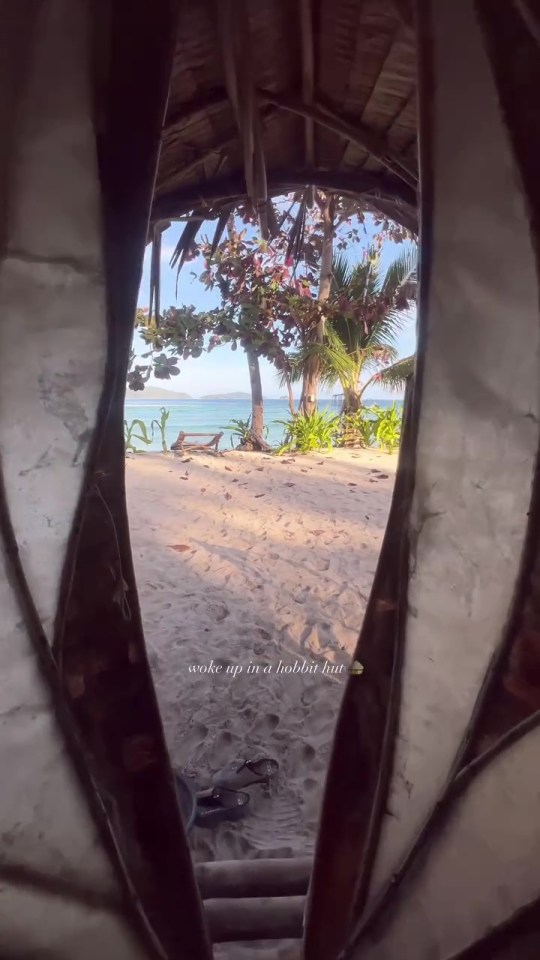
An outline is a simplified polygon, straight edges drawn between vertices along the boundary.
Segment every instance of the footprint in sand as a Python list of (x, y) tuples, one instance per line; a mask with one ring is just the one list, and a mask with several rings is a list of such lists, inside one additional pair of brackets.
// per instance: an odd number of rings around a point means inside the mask
[[(271, 851), (273, 856), (288, 856), (298, 844), (298, 797), (296, 791), (285, 785), (270, 798), (266, 797), (259, 793), (252, 792), (252, 815), (243, 822), (242, 834), (249, 843), (251, 849)], [(285, 849), (290, 852), (284, 854)]]
[(219, 623), (223, 621), (230, 615), (230, 611), (226, 604), (219, 604), (210, 607), (210, 611), (217, 623)]
[(314, 759), (316, 755), (316, 751), (314, 747), (309, 743), (302, 744), (301, 754), (303, 758), (306, 762), (310, 762)]
[(206, 762), (212, 771), (217, 771), (223, 766), (235, 758), (241, 746), (241, 737), (226, 730), (222, 730), (217, 736), (206, 758)]
[(203, 745), (208, 733), (208, 727), (204, 724), (196, 722), (187, 728), (185, 732), (179, 736), (179, 741), (184, 757), (190, 757), (193, 752)]
[(280, 719), (275, 713), (269, 713), (257, 720), (252, 727), (251, 734), (255, 733), (263, 738), (273, 732), (280, 723)]

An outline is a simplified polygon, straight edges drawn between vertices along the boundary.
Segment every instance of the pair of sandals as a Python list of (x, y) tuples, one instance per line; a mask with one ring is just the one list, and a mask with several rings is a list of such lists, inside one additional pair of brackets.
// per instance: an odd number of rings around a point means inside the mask
[(275, 776), (279, 768), (278, 762), (271, 758), (264, 757), (252, 760), (237, 760), (230, 763), (212, 777), (213, 786), (197, 791), (185, 774), (175, 771), (176, 789), (186, 831), (189, 832), (194, 825), (202, 827), (211, 828), (226, 820), (231, 821), (238, 820), (245, 816), (250, 800), (250, 794), (244, 791), (246, 787), (256, 784), (268, 784), (271, 778)]

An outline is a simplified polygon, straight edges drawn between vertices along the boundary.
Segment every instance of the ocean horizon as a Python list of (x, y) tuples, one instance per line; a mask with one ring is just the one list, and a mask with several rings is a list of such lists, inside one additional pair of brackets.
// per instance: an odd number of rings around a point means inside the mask
[[(233, 419), (247, 420), (251, 412), (251, 399), (238, 400), (230, 399), (211, 400), (195, 399), (146, 399), (142, 397), (135, 399), (130, 398), (125, 400), (125, 420), (130, 424), (135, 418), (144, 422), (150, 437), (152, 420), (159, 420), (162, 408), (170, 412), (165, 433), (168, 448), (175, 441), (180, 431), (206, 433), (224, 433), (221, 443), (223, 449), (230, 448), (232, 444), (232, 432), (228, 425)], [(288, 399), (264, 399), (265, 425), (267, 429), (267, 442), (273, 446), (279, 445), (284, 435), (284, 427), (276, 421), (287, 421), (290, 417)], [(149, 452), (162, 450), (160, 431), (154, 428), (154, 436), (151, 444), (147, 445), (134, 438), (136, 449)], [(335, 414), (339, 413), (341, 401), (333, 398), (324, 398), (319, 401), (319, 409)], [(366, 399), (366, 406), (375, 403), (382, 407), (389, 407), (394, 403), (402, 406), (402, 398), (394, 400), (386, 399), (378, 400)]]

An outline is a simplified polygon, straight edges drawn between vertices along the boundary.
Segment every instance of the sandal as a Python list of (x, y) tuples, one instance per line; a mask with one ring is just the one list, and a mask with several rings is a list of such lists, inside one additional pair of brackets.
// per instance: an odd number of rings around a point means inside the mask
[(175, 783), (176, 793), (180, 809), (182, 819), (186, 833), (190, 831), (195, 821), (197, 806), (197, 800), (195, 787), (187, 777), (182, 773), (178, 771), (173, 771)]
[(215, 774), (212, 779), (215, 786), (228, 788), (234, 790), (259, 783), (268, 784), (271, 777), (275, 776), (279, 768), (279, 764), (275, 759), (263, 757), (255, 760), (237, 760), (230, 763)]
[(244, 816), (250, 800), (250, 794), (243, 792), (215, 787), (197, 793), (196, 800), (197, 805), (194, 822), (196, 826), (210, 828), (225, 820), (238, 820)]

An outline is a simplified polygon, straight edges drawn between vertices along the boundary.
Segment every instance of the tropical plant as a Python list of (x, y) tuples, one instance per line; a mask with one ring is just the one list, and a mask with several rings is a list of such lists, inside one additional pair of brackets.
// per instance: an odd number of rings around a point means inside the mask
[[(135, 453), (139, 452), (133, 443), (133, 439), (139, 440), (146, 445), (150, 445), (152, 442), (152, 438), (148, 436), (148, 431), (145, 423), (139, 419), (134, 419), (129, 424), (127, 420), (124, 420), (124, 428), (125, 450), (130, 451)], [(135, 433), (135, 429), (139, 429), (139, 434)]]
[(375, 437), (376, 421), (370, 414), (370, 408), (363, 407), (354, 413), (346, 414), (341, 415), (339, 423), (340, 428), (339, 435), (339, 444), (342, 446), (352, 446), (359, 445), (365, 447), (371, 446)]
[(373, 435), (379, 446), (383, 448), (389, 453), (394, 452), (399, 446), (401, 436), (402, 412), (395, 404), (388, 408), (382, 408), (377, 405), (373, 405), (368, 409), (373, 416)]
[(237, 439), (240, 445), (248, 443), (250, 438), (251, 430), (251, 414), (247, 420), (237, 419), (231, 419), (226, 428), (231, 431), (231, 447), (234, 447), (233, 438)]
[(315, 411), (310, 414), (299, 413), (287, 421), (279, 420), (275, 422), (285, 427), (285, 434), (283, 442), (277, 451), (278, 455), (288, 452), (294, 452), (305, 453), (325, 448), (331, 448), (339, 432), (339, 416), (332, 416), (325, 411)]
[(153, 419), (151, 424), (152, 440), (154, 436), (154, 428), (155, 426), (160, 433), (163, 453), (168, 453), (168, 447), (166, 439), (166, 425), (170, 415), (170, 411), (166, 410), (163, 406), (160, 410), (161, 415), (159, 420)]
[[(221, 295), (221, 305), (215, 310), (197, 312), (192, 305), (160, 312), (160, 271), (163, 226), (154, 228), (150, 278), (150, 308), (136, 312), (138, 331), (150, 349), (142, 355), (143, 363), (131, 363), (127, 382), (133, 390), (143, 390), (152, 372), (160, 379), (168, 379), (179, 374), (178, 362), (225, 343), (244, 349), (248, 362), (252, 394), (252, 427), (254, 434), (262, 436), (263, 402), (259, 362), (261, 356), (275, 366), (288, 390), (291, 415), (295, 411), (288, 365), (290, 349), (323, 344), (332, 290), (332, 254), (358, 242), (365, 218), (365, 202), (308, 187), (304, 190), (265, 204), (266, 227), (261, 241), (256, 232), (256, 214), (250, 204), (231, 204), (207, 209), (208, 219), (217, 221), (212, 240), (198, 237), (205, 218), (189, 216), (170, 260), (178, 275), (186, 262), (203, 256), (205, 268), (199, 278), (208, 289), (216, 288)], [(316, 404), (320, 367), (315, 350), (305, 366), (300, 406), (306, 414), (312, 411)], [(400, 243), (408, 237), (407, 231), (372, 213), (376, 233), (372, 243), (379, 248), (386, 237)]]
[[(414, 357), (397, 360), (397, 336), (402, 327), (405, 311), (409, 308), (415, 292), (416, 262), (416, 248), (411, 245), (392, 262), (383, 276), (380, 266), (380, 255), (373, 246), (368, 250), (362, 262), (351, 267), (343, 255), (334, 258), (332, 289), (328, 309), (323, 343), (308, 343), (291, 358), (292, 379), (297, 381), (303, 378), (305, 369), (311, 358), (316, 357), (321, 385), (329, 387), (339, 381), (343, 391), (343, 413), (352, 414), (360, 409), (366, 389), (375, 382), (393, 389), (401, 388), (414, 368)], [(368, 378), (361, 383), (362, 378), (366, 373)]]

